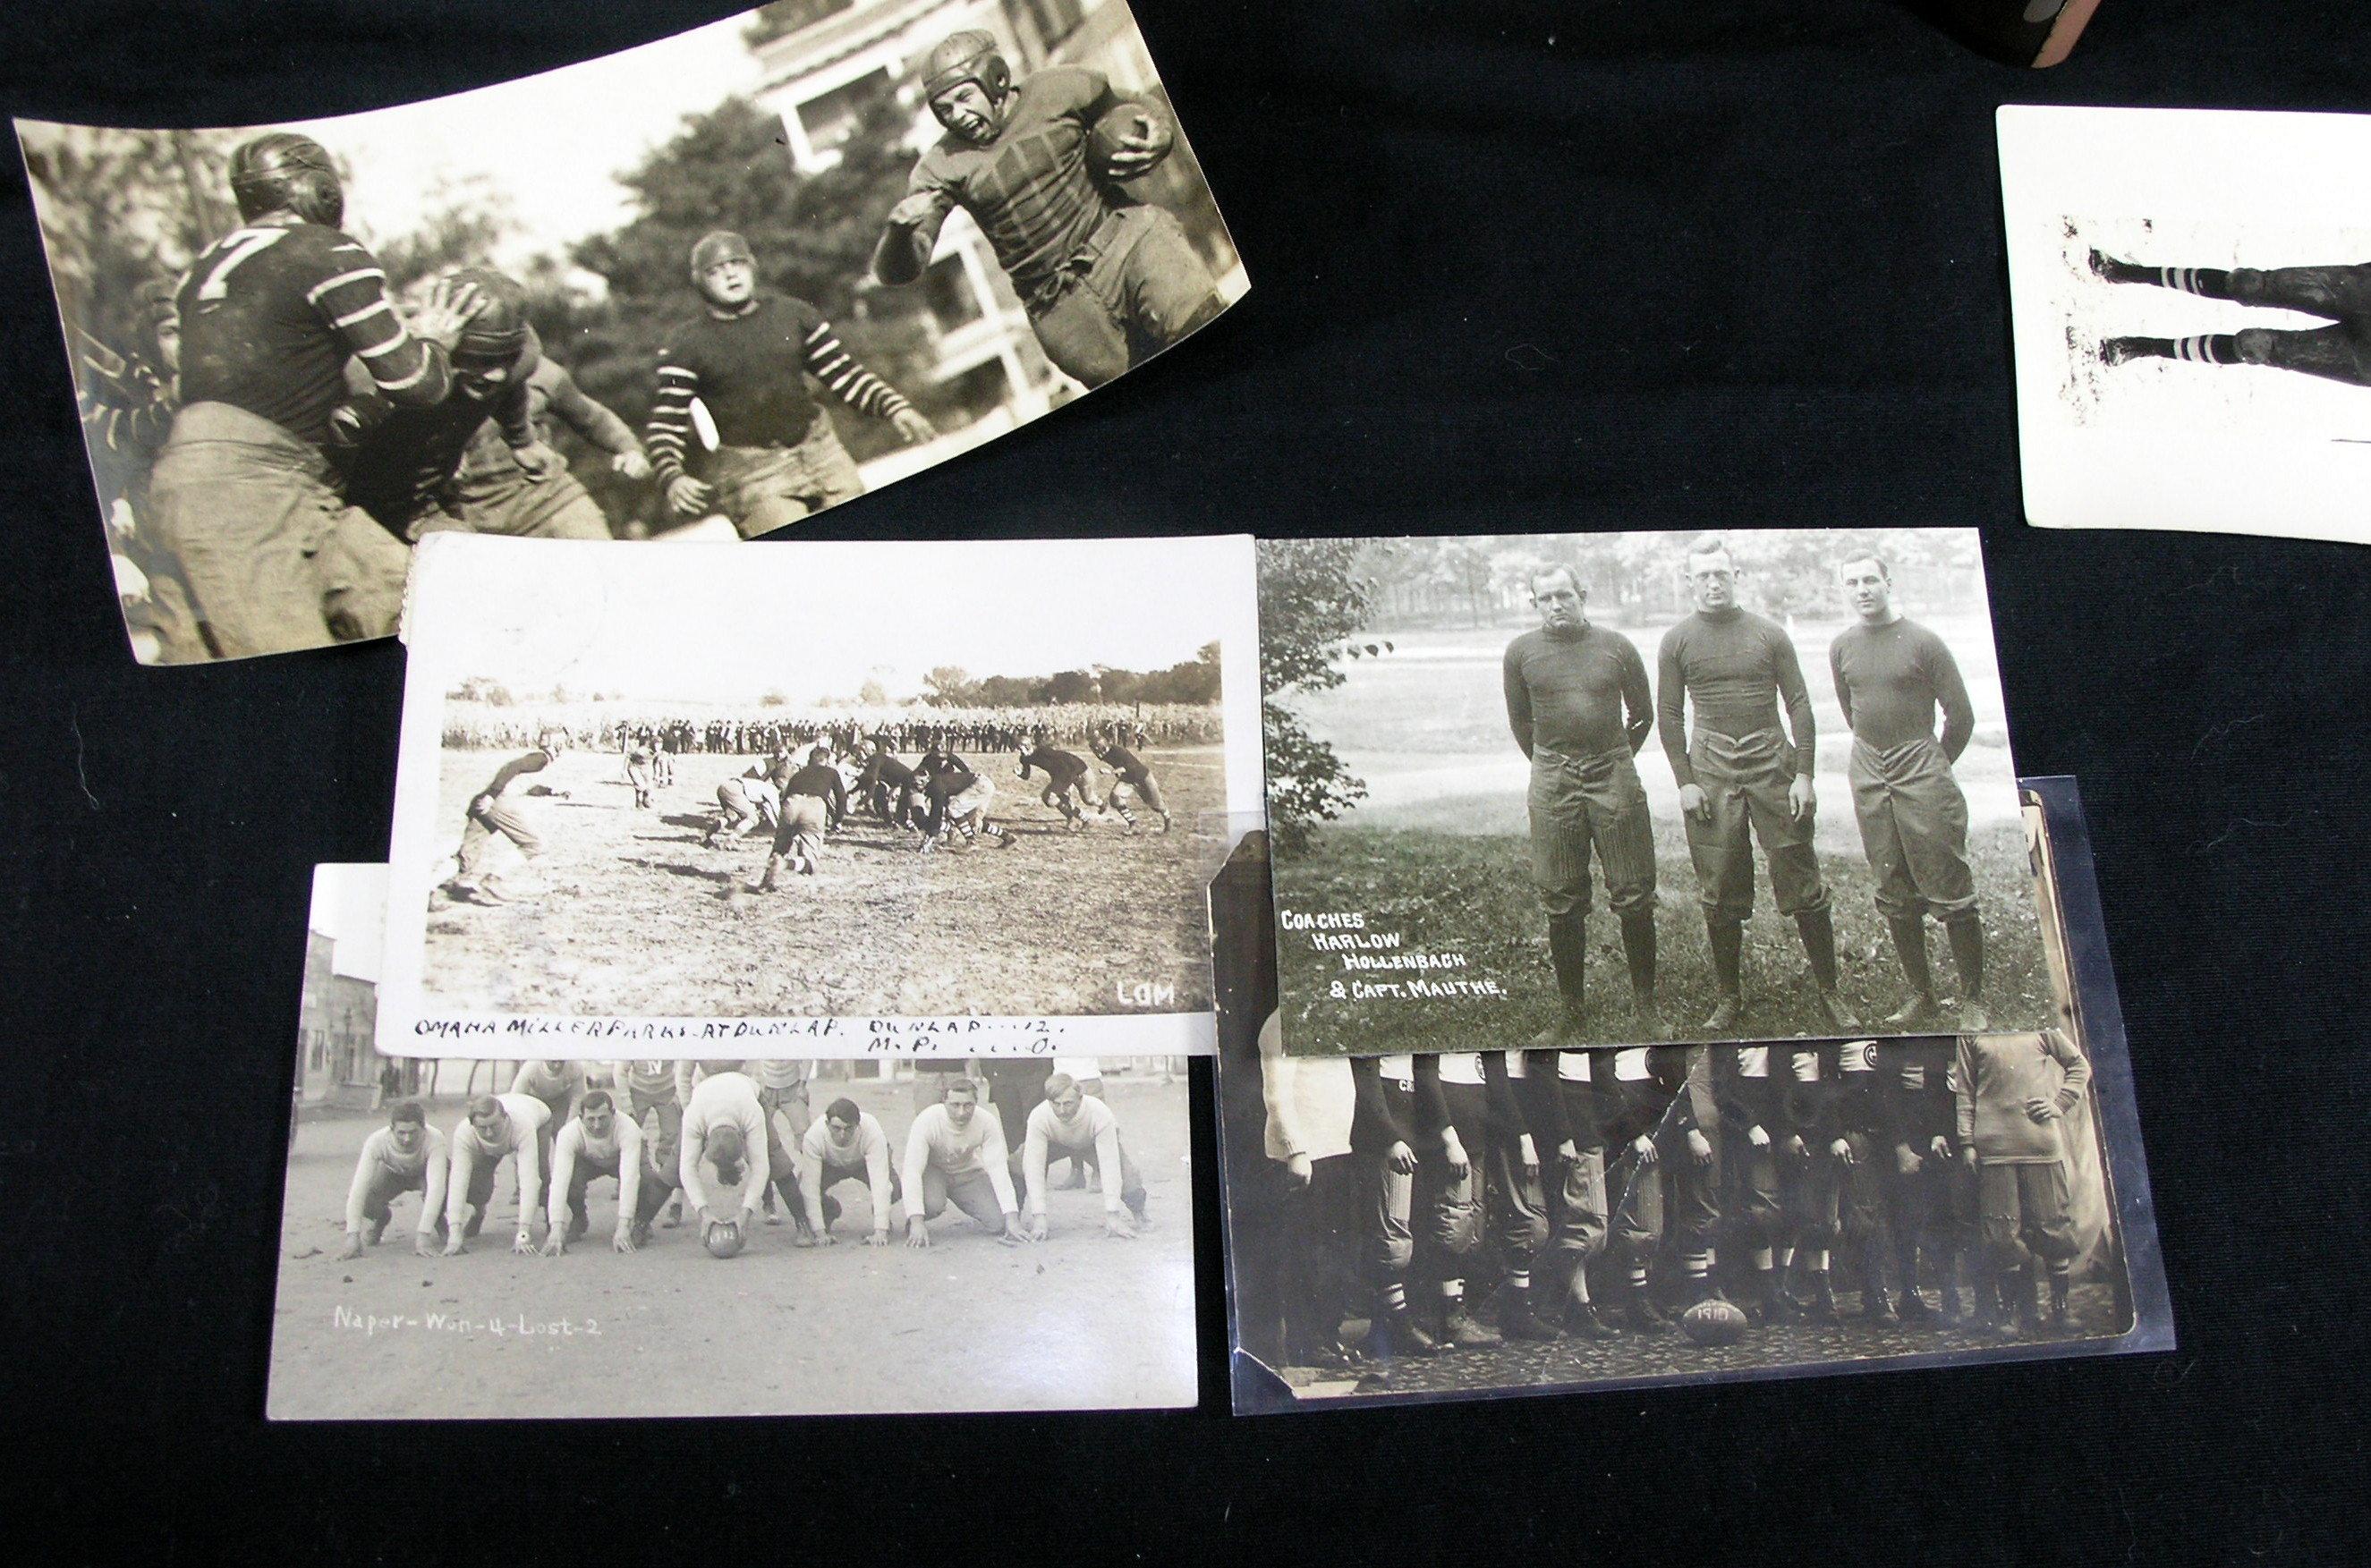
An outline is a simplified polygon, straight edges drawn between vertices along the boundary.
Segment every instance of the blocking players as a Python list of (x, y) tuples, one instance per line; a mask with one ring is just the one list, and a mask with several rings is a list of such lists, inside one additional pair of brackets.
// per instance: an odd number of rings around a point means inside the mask
[[(1698, 883), (1719, 997), (1702, 1027), (1707, 1034), (1734, 1035), (1742, 1019), (1742, 928), (1752, 911), (1754, 890), (1753, 840), (1761, 844), (1779, 912), (1794, 917), (1812, 974), (1820, 1020), (1831, 1028), (1847, 1025), (1849, 1015), (1842, 999), (1830, 903), (1813, 847), (1815, 732), (1811, 703), (1794, 648), (1783, 628), (1738, 603), (1735, 560), (1720, 537), (1706, 535), (1688, 547), (1684, 569), (1694, 611), (1670, 628), (1660, 645), (1657, 696), (1660, 739), (1678, 783), (1687, 841)], [(1693, 734), (1683, 721), (1685, 706), (1693, 705)]]
[[(767, 1116), (759, 1101), (758, 1087), (737, 1061), (701, 1063), (705, 1075), (691, 1091), (682, 1124), (677, 1165), (680, 1188), (700, 1222), (703, 1237), (710, 1226), (723, 1222), (735, 1223), (745, 1238), (750, 1234), (768, 1187), (776, 1178)], [(737, 1203), (725, 1204), (727, 1192), (737, 1193)], [(795, 1178), (785, 1165), (782, 1175), (795, 1183)], [(711, 1178), (724, 1191), (711, 1191)]]
[(1561, 1019), (1537, 1042), (1543, 1047), (1583, 1044), (1586, 923), (1591, 902), (1590, 859), (1595, 850), (1623, 939), (1636, 1019), (1650, 1025), (1656, 1017), (1656, 868), (1651, 819), (1634, 758), (1654, 727), (1655, 718), (1644, 663), (1627, 637), (1591, 625), (1584, 613), (1587, 594), (1573, 568), (1562, 564), (1534, 569), (1528, 582), (1542, 625), (1511, 641), (1503, 660), (1503, 688), (1509, 727), (1531, 766), (1528, 802), (1532, 873), (1545, 910), (1551, 962), (1562, 1004)]
[[(514, 896), (483, 870), (493, 834), (508, 838), (527, 860), (540, 856), (544, 843), (523, 813), (503, 797), (510, 785), (520, 777), (547, 769), (564, 749), (561, 731), (548, 727), (539, 733), (537, 747), (506, 763), (469, 803), (454, 876), (441, 890), (455, 899), (493, 904), (509, 903)], [(532, 785), (522, 793), (564, 796), (566, 792)]]
[(631, 1119), (619, 1115), (614, 1097), (606, 1090), (586, 1092), (574, 1118), (554, 1139), (549, 1188), (548, 1231), (542, 1250), (546, 1256), (558, 1256), (590, 1228), (585, 1201), (591, 1181), (606, 1176), (618, 1182), (618, 1205), (611, 1244), (617, 1252), (632, 1252), (667, 1196), (666, 1190), (644, 1188), (645, 1144), (641, 1127)]
[(1046, 783), (1039, 799), (1061, 813), (1067, 831), (1083, 831), (1088, 827), (1084, 815), (1085, 808), (1096, 805), (1091, 784), (1092, 768), (1087, 760), (1070, 752), (1052, 747), (1042, 727), (1033, 732), (1031, 750), (1020, 754), (1018, 774), (1024, 782), (1032, 778), (1033, 769), (1044, 773)]
[(779, 788), (754, 766), (742, 776), (724, 780), (717, 789), (718, 814), (702, 837), (703, 847), (715, 847), (719, 838), (727, 836), (738, 836), (752, 826), (775, 826), (779, 822), (781, 796)]
[(832, 764), (829, 747), (819, 745), (810, 749), (806, 765), (789, 776), (781, 786), (775, 836), (758, 891), (775, 892), (781, 871), (786, 865), (794, 874), (812, 875), (816, 871), (823, 837), (840, 819), (846, 806), (845, 781)]
[(498, 424), (481, 424), (469, 442), (451, 487), (453, 502), (471, 532), (524, 537), (607, 539), (613, 536), (607, 516), (550, 444), (552, 421), (556, 418), (608, 455), (614, 471), (632, 480), (649, 479), (653, 470), (642, 444), (621, 417), (581, 390), (567, 368), (546, 353), (530, 328), (527, 333), (523, 378), (526, 417), (536, 444), (554, 452), (556, 462), (538, 476), (522, 467)]
[(895, 756), (885, 735), (872, 736), (869, 754), (851, 790), (858, 799), (867, 803), (875, 817), (894, 826), (915, 825), (918, 789), (915, 771)]
[(1841, 563), (1838, 576), (1859, 623), (1840, 633), (1831, 647), (1831, 665), (1836, 694), (1854, 740), (1848, 763), (1854, 804), (1868, 863), (1877, 881), (1876, 902), (1892, 939), (1912, 995), (1884, 1023), (1903, 1031), (1931, 1026), (1938, 1017), (1924, 931), (1928, 911), (1940, 917), (1961, 983), (1960, 1029), (1981, 1032), (1988, 1024), (1981, 1001), (1984, 943), (1968, 848), (1967, 801), (1951, 770), (1973, 734), (1974, 710), (1955, 660), (1941, 638), (1892, 607), (1890, 566), (1880, 556), (1864, 555)]
[[(1223, 307), (1208, 269), (1171, 213), (1130, 202), (1110, 183), (1134, 179), (1161, 163), (1174, 144), (1174, 128), (1151, 106), (1117, 96), (1101, 73), (1070, 65), (1047, 66), (1017, 84), (989, 31), (968, 29), (952, 34), (928, 52), (922, 65), (924, 94), (946, 134), (917, 161), (906, 195), (892, 210), (873, 254), (873, 273), (884, 284), (911, 284), (926, 271), (946, 216), (959, 204), (977, 221), (1026, 307), (1037, 340), (1056, 367), (1090, 389), (1097, 387), (1204, 325)], [(1098, 170), (1088, 143), (1099, 122), (1123, 106), (1136, 111), (1133, 124)]]
[(2359, 386), (2371, 386), (2371, 264), (2306, 266), (2268, 270), (2150, 267), (2111, 258), (2095, 249), (2088, 254), (2091, 271), (2110, 282), (2151, 284), (2211, 298), (2295, 311), (2325, 318), (2332, 325), (2305, 329), (2247, 329), (2239, 331), (2178, 338), (2113, 337), (2101, 341), (2099, 356), (2110, 365), (2152, 357), (2208, 365), (2252, 364), (2289, 370)]
[(1137, 800), (1160, 815), (1164, 835), (1172, 829), (1172, 819), (1156, 779), (1137, 754), (1124, 746), (1116, 731), (1100, 737), (1092, 747), (1100, 760), (1115, 774), (1115, 779), (1104, 803), (1105, 809), (1118, 813), (1131, 836), (1138, 830), (1137, 818), (1129, 809), (1129, 801)]
[(1003, 847), (1010, 847), (1010, 836), (988, 813), (995, 791), (991, 782), (948, 752), (935, 748), (923, 756), (916, 771), (924, 801), (919, 852), (930, 853), (959, 831), (966, 847), (983, 836)]
[(907, 1209), (905, 1245), (913, 1249), (931, 1246), (929, 1223), (952, 1204), (1006, 1246), (1024, 1242), (1009, 1169), (1010, 1152), (1000, 1123), (992, 1111), (982, 1113), (977, 1080), (948, 1075), (940, 1102), (922, 1108), (909, 1129), (903, 1162), (903, 1190)]
[[(821, 312), (805, 301), (758, 290), (754, 252), (738, 234), (717, 230), (701, 237), (689, 254), (690, 277), (705, 306), (703, 314), (659, 352), (647, 445), (670, 509), (685, 519), (721, 510), (745, 539), (769, 532), (863, 493), (862, 482), (827, 413), (807, 388), (810, 375), (858, 412), (887, 420), (909, 444), (934, 439), (936, 431), (904, 398), (847, 352)], [(686, 471), (695, 398), (711, 417), (717, 444), (701, 479)]]
[(392, 1199), (406, 1192), (420, 1192), (422, 1202), (413, 1251), (422, 1257), (434, 1255), (437, 1235), (444, 1227), (447, 1175), (447, 1148), (445, 1135), (429, 1125), (418, 1102), (405, 1100), (391, 1106), (386, 1125), (374, 1131), (363, 1143), (345, 1207), (345, 1241), (338, 1257), (342, 1261), (361, 1257), (366, 1243), (376, 1245), (390, 1222)]
[(514, 1159), (517, 1176), (519, 1220), (511, 1251), (523, 1254), (535, 1251), (531, 1231), (541, 1196), (541, 1142), (550, 1113), (543, 1102), (529, 1094), (511, 1093), (479, 1097), (469, 1102), (466, 1118), (451, 1134), (445, 1256), (458, 1255), (481, 1228), (492, 1199), (497, 1168), (505, 1158)]
[[(2048, 1326), (2061, 1330), (2068, 1325), (2072, 1263), (2079, 1249), (2073, 1223), (2068, 1155), (2060, 1123), (2081, 1102), (2089, 1080), (2089, 1063), (2066, 1032), (2054, 1029), (2034, 1033), (1960, 1036), (1955, 1070), (1958, 1147), (1976, 1167), (1980, 1221), (1986, 1263), (2022, 1326), (2037, 1326), (2036, 1295), (2032, 1271), (2037, 1264), (2048, 1272)], [(2012, 1326), (2004, 1312), (2002, 1329)]]
[(873, 1221), (866, 1244), (879, 1249), (889, 1242), (892, 1207), (905, 1193), (891, 1159), (887, 1136), (877, 1119), (843, 1096), (827, 1106), (822, 1117), (810, 1124), (798, 1147), (798, 1185), (804, 1203), (808, 1232), (794, 1243), (803, 1246), (837, 1244), (830, 1227), (839, 1211), (838, 1202), (829, 1196), (829, 1188), (850, 1180), (867, 1186)]
[(345, 616), (335, 540), (350, 536), (365, 552), (395, 548), (367, 517), (345, 505), (331, 483), (325, 448), (332, 413), (346, 398), (345, 363), (357, 358), (380, 393), (399, 406), (432, 406), (447, 395), (450, 351), (481, 301), (466, 288), (434, 296), (407, 329), (386, 296), (384, 270), (365, 248), (340, 230), (344, 194), (328, 151), (308, 137), (278, 131), (249, 139), (232, 152), (228, 179), (243, 224), (198, 256), (176, 296), (181, 336), (180, 408), (151, 476), (151, 521), (156, 546), (174, 559), (218, 651), (226, 658), (330, 644)]
[[(1116, 1117), (1103, 1100), (1089, 1098), (1070, 1076), (1057, 1071), (1046, 1079), (1043, 1098), (1028, 1114), (1022, 1159), (1029, 1209), (1029, 1238), (1042, 1241), (1048, 1235), (1047, 1170), (1050, 1159), (1069, 1156), (1075, 1163), (1091, 1149), (1102, 1177), (1105, 1234), (1131, 1239), (1139, 1228), (1149, 1227), (1148, 1198), (1139, 1174), (1124, 1144)], [(1135, 1224), (1121, 1215), (1124, 1206)]]

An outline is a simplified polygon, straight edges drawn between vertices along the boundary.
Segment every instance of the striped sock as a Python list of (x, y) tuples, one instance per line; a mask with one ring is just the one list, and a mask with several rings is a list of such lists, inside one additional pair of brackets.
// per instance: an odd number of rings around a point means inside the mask
[(2230, 274), (2226, 270), (2197, 268), (2162, 268), (2157, 270), (2157, 281), (2161, 286), (2209, 297), (2230, 298)]
[(1385, 1284), (1381, 1289), (1381, 1298), (1383, 1309), (1387, 1313), (1394, 1314), (1405, 1311), (1407, 1306), (1405, 1281), (1394, 1280)]
[(1714, 1262), (1714, 1253), (1711, 1248), (1684, 1253), (1683, 1259), (1683, 1274), (1692, 1286), (1702, 1286), (1707, 1284)]
[(2240, 363), (2235, 334), (2209, 334), (2180, 338), (2173, 341), (2173, 357), (2189, 363), (2227, 365)]
[(1509, 1283), (1511, 1288), (1521, 1291), (1529, 1290), (1531, 1277), (1528, 1270), (1509, 1270), (1508, 1276)]

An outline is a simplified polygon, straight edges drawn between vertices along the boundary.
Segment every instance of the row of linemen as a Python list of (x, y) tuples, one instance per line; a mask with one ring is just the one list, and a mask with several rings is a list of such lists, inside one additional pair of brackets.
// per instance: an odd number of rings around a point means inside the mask
[[(1266, 1154), (1284, 1186), (1283, 1354), (1291, 1365), (1335, 1366), (1506, 1341), (1665, 1332), (1674, 1312), (1719, 1296), (1762, 1324), (1838, 1315), (1830, 1250), (1850, 1246), (1864, 1319), (1879, 1323), (1973, 1321), (2003, 1331), (2069, 1327), (2073, 1266), (2106, 1229), (2104, 1183), (2091, 1138), (2088, 1061), (2065, 1032), (1868, 1042), (1514, 1052), (1355, 1059), (1287, 1057), (1272, 1016), (1260, 1040)], [(1501, 1275), (1492, 1332), (1466, 1307), (1464, 1286), (1494, 1245)], [(1371, 1325), (1354, 1345), (1343, 1329), (1360, 1317)]]
[(1217, 706), (1073, 704), (1012, 709), (863, 709), (754, 719), (696, 720), (650, 717), (543, 718), (532, 708), (499, 712), (447, 710), (442, 742), (450, 748), (482, 749), (528, 744), (547, 732), (556, 732), (573, 747), (610, 750), (639, 742), (671, 755), (774, 755), (820, 742), (831, 744), (840, 755), (858, 755), (868, 738), (883, 736), (893, 752), (914, 753), (931, 750), (1012, 751), (1035, 733), (1061, 741), (1085, 741), (1117, 732), (1129, 746), (1215, 744), (1223, 738), (1222, 718)]
[[(688, 1205), (703, 1228), (731, 1224), (744, 1236), (778, 1193), (796, 1226), (796, 1246), (830, 1245), (840, 1206), (830, 1189), (850, 1180), (867, 1187), (873, 1246), (889, 1239), (894, 1205), (904, 1206), (908, 1246), (931, 1245), (929, 1223), (952, 1206), (1008, 1244), (1046, 1239), (1050, 1162), (1070, 1160), (1073, 1186), (1098, 1178), (1107, 1234), (1126, 1239), (1150, 1222), (1147, 1193), (1116, 1114), (1102, 1097), (1099, 1067), (1091, 1058), (1062, 1071), (1051, 1061), (986, 1064), (990, 1085), (1012, 1091), (1004, 1107), (989, 1104), (959, 1059), (917, 1073), (917, 1112), (896, 1163), (880, 1120), (844, 1096), (810, 1116), (811, 1063), (798, 1061), (625, 1062), (610, 1064), (608, 1085), (593, 1088), (582, 1065), (562, 1061), (523, 1062), (509, 1092), (476, 1097), (448, 1136), (431, 1126), (417, 1101), (397, 1101), (360, 1150), (346, 1202), (344, 1259), (380, 1240), (400, 1194), (421, 1194), (414, 1251), (458, 1255), (486, 1223), (501, 1163), (514, 1162), (519, 1206), (514, 1252), (534, 1251), (538, 1219), (546, 1255), (559, 1255), (588, 1231), (587, 1188), (598, 1177), (619, 1184), (613, 1249), (637, 1251), (662, 1211)], [(1004, 1129), (1008, 1116), (1024, 1126), (1020, 1146), (1010, 1146)], [(1029, 1202), (1024, 1226), (1017, 1193)]]

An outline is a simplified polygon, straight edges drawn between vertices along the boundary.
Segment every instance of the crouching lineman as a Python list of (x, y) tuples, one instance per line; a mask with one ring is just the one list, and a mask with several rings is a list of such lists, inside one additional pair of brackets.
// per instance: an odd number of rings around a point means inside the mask
[(993, 1112), (981, 1113), (978, 1082), (969, 1078), (949, 1076), (940, 1102), (921, 1109), (909, 1129), (904, 1159), (903, 1189), (907, 1209), (905, 1245), (923, 1249), (932, 1244), (928, 1222), (943, 1212), (950, 1203), (1007, 1246), (1024, 1242), (1009, 1169), (1010, 1154), (1001, 1126)]
[(469, 1102), (467, 1117), (451, 1134), (445, 1256), (458, 1255), (481, 1228), (492, 1203), (497, 1169), (505, 1158), (514, 1159), (517, 1176), (519, 1221), (511, 1251), (526, 1255), (535, 1250), (531, 1228), (541, 1199), (541, 1137), (551, 1113), (541, 1101), (523, 1093), (481, 1096)]
[(716, 791), (718, 814), (702, 837), (702, 847), (714, 848), (721, 836), (738, 836), (750, 827), (774, 827), (779, 822), (781, 797), (779, 788), (754, 766), (743, 775), (722, 782)]
[(928, 854), (958, 831), (967, 846), (981, 836), (1003, 847), (1011, 847), (1006, 831), (988, 815), (995, 789), (989, 779), (978, 775), (950, 752), (936, 748), (923, 756), (917, 771), (925, 800), (919, 851)]
[[(1069, 1157), (1074, 1165), (1091, 1154), (1101, 1175), (1106, 1235), (1131, 1239), (1139, 1228), (1150, 1227), (1147, 1195), (1139, 1174), (1124, 1146), (1116, 1116), (1104, 1101), (1088, 1097), (1071, 1076), (1058, 1071), (1045, 1081), (1044, 1097), (1028, 1114), (1022, 1159), (1030, 1215), (1028, 1239), (1041, 1241), (1049, 1235), (1047, 1199), (1048, 1166), (1052, 1159)], [(1134, 1226), (1122, 1214), (1123, 1206), (1134, 1218)]]
[(832, 763), (829, 747), (821, 745), (811, 748), (805, 766), (790, 775), (781, 787), (776, 834), (758, 891), (775, 892), (781, 871), (786, 865), (794, 874), (812, 875), (815, 872), (824, 835), (838, 824), (846, 809), (845, 782)]
[(903, 1197), (903, 1188), (891, 1160), (887, 1137), (877, 1119), (843, 1096), (827, 1106), (822, 1117), (810, 1124), (798, 1147), (798, 1185), (804, 1203), (807, 1229), (793, 1244), (800, 1246), (836, 1245), (830, 1226), (841, 1211), (828, 1188), (853, 1180), (868, 1188), (873, 1223), (867, 1244), (878, 1248), (888, 1244), (892, 1206)]
[(361, 1256), (366, 1244), (376, 1245), (390, 1221), (392, 1199), (409, 1191), (422, 1193), (413, 1251), (420, 1256), (434, 1255), (437, 1234), (443, 1228), (447, 1174), (447, 1152), (445, 1136), (427, 1124), (423, 1111), (416, 1101), (405, 1101), (391, 1106), (387, 1125), (375, 1131), (364, 1140), (346, 1201), (345, 1242), (339, 1255), (341, 1262)]
[(559, 1256), (589, 1228), (586, 1202), (589, 1184), (598, 1176), (618, 1182), (618, 1205), (611, 1244), (617, 1252), (632, 1252), (669, 1193), (668, 1188), (644, 1185), (645, 1141), (640, 1125), (619, 1113), (611, 1092), (596, 1089), (584, 1095), (577, 1114), (555, 1138), (549, 1186), (548, 1233), (542, 1250), (545, 1256)]
[(1033, 770), (1044, 773), (1046, 783), (1039, 799), (1061, 813), (1067, 831), (1086, 831), (1085, 809), (1097, 804), (1092, 789), (1092, 766), (1074, 753), (1053, 747), (1043, 725), (1032, 731), (1031, 748), (1019, 756), (1018, 775), (1024, 782), (1032, 779)]
[[(787, 1160), (778, 1167), (757, 1084), (737, 1061), (700, 1063), (703, 1075), (691, 1091), (684, 1116), (677, 1163), (679, 1186), (700, 1221), (703, 1239), (711, 1227), (723, 1222), (735, 1225), (746, 1240), (751, 1234), (768, 1187), (778, 1180), (796, 1185), (795, 1172)], [(710, 1177), (724, 1189), (737, 1191), (738, 1203), (727, 1207), (723, 1192), (711, 1192)]]
[(2039, 1327), (2033, 1268), (2047, 1268), (2051, 1329), (2068, 1326), (2072, 1264), (2079, 1250), (2071, 1212), (2070, 1170), (2061, 1122), (2080, 1104), (2089, 1082), (2089, 1063), (2065, 1032), (2053, 1028), (2038, 1033), (1960, 1037), (1955, 1072), (1958, 1139), (1962, 1157), (1976, 1166), (1980, 1220), (1987, 1266), (2003, 1295), (2015, 1304), (2015, 1325), (2005, 1310), (1999, 1328)]

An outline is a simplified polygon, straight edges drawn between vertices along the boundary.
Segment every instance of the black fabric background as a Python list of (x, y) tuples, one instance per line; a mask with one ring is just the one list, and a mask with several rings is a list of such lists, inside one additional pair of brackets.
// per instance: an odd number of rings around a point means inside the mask
[[(670, 1560), (709, 1548), (868, 1559), (1423, 1561), (2336, 1561), (2363, 1498), (2363, 963), (2371, 552), (2274, 540), (2032, 531), (2021, 523), (1992, 110), (2002, 101), (2371, 110), (2371, 56), (2358, 8), (2304, 0), (2109, 0), (2068, 65), (2034, 75), (1984, 61), (1887, 0), (1143, 1), (1139, 17), (1250, 266), (1250, 299), (1186, 347), (1075, 408), (804, 529), (829, 537), (1249, 529), (1262, 533), (1914, 523), (1983, 526), (2021, 767), (2078, 776), (2090, 811), (2182, 1342), (2174, 1355), (1244, 1422), (1220, 1414), (1222, 1315), (1215, 1262), (1204, 1270), (1205, 1408), (1160, 1416), (267, 1429), (260, 1418), (292, 1037), (311, 864), (384, 856), (402, 655), (393, 643), (200, 671), (141, 671), (123, 650), (21, 169), (0, 171), (0, 356), (8, 419), (0, 466), (0, 1470), (19, 1549), (47, 1534), (61, 1559), (204, 1560), (236, 1550), (309, 1561)], [(423, 98), (602, 53), (726, 14), (730, 0), (281, 0), (0, 6), (0, 109), (106, 123), (252, 123)]]

